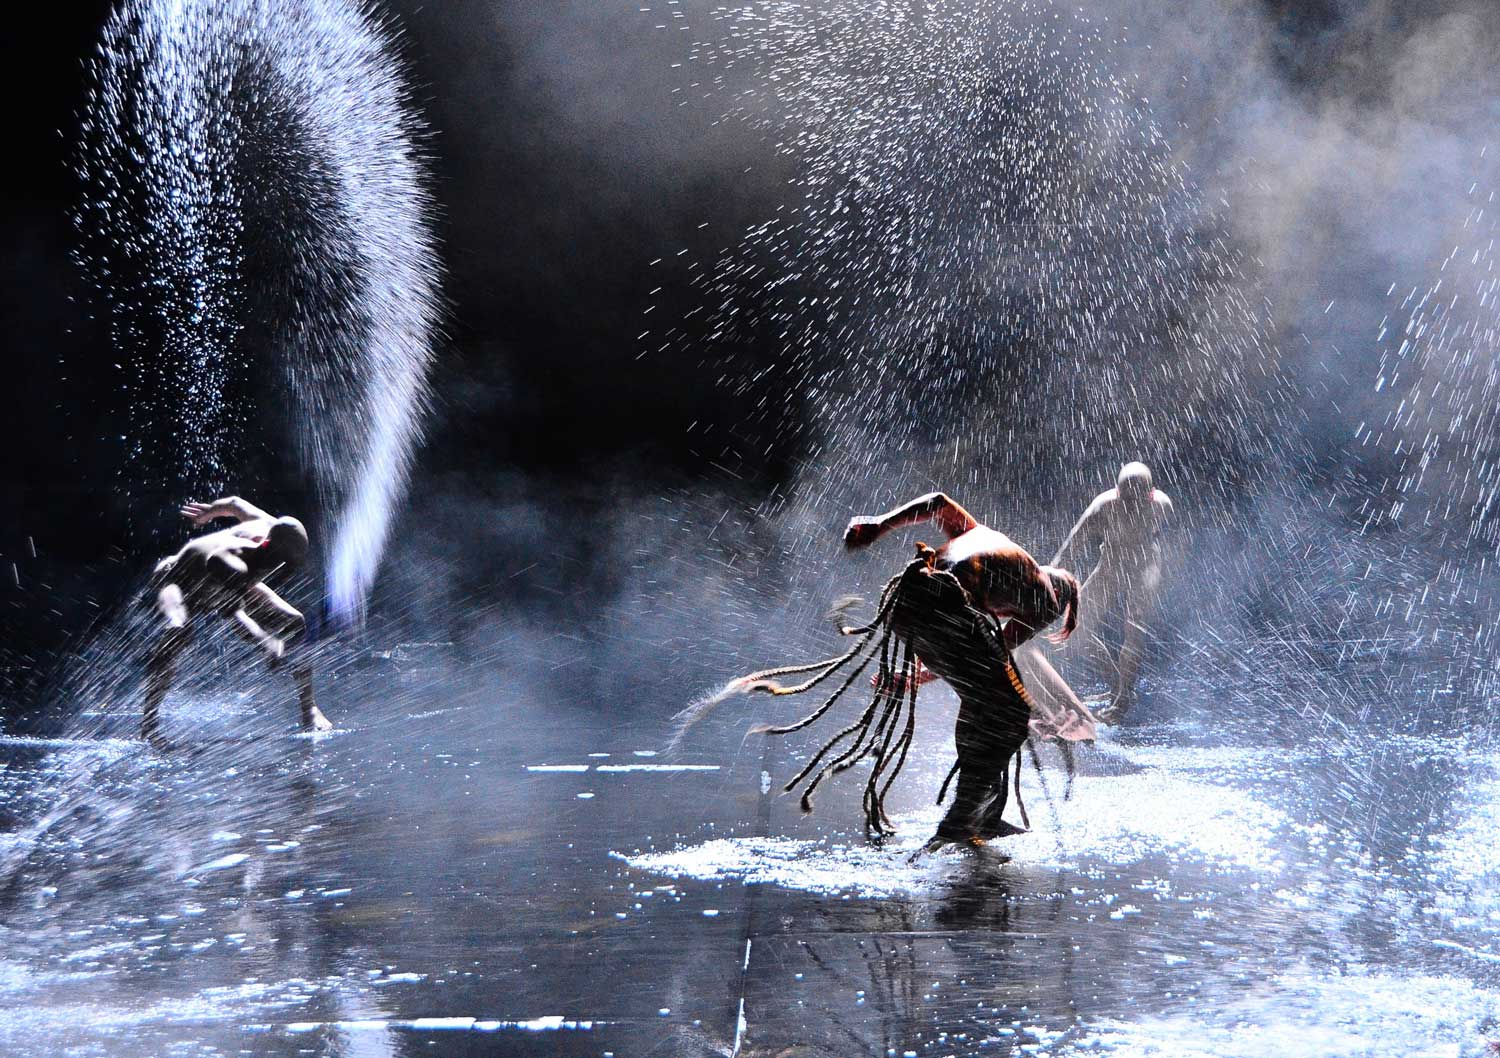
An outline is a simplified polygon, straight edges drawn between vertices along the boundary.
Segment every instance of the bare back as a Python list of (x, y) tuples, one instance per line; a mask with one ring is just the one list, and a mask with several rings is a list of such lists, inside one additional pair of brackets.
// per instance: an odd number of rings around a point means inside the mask
[(190, 540), (175, 554), (158, 565), (152, 580), (158, 588), (165, 583), (176, 583), (188, 601), (218, 609), (226, 605), (235, 605), (263, 579), (268, 570), (259, 553), (266, 545), (274, 519), (267, 517), (250, 519)]
[[(1045, 571), (1026, 550), (1004, 534), (985, 526), (944, 493), (929, 493), (883, 515), (853, 517), (843, 535), (846, 548), (863, 548), (895, 528), (931, 522), (937, 524), (949, 539), (935, 554), (935, 566), (952, 574), (970, 597), (972, 605), (1008, 622), (1005, 629), (1005, 643), (1012, 651), (1066, 612), (1069, 622), (1061, 634), (1065, 638), (1076, 622), (1076, 581), (1064, 570)], [(1050, 576), (1063, 576), (1067, 599), (1062, 599)]]
[(936, 564), (938, 568), (951, 572), (967, 591), (974, 605), (1002, 619), (1057, 608), (1053, 589), (1034, 558), (1023, 548), (1002, 532), (980, 525), (955, 537), (938, 549)]

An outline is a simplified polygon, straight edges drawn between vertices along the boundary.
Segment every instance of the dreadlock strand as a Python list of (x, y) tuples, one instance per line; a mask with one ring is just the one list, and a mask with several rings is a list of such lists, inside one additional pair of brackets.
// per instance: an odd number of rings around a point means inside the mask
[[(809, 715), (790, 725), (780, 727), (764, 726), (753, 729), (751, 733), (761, 733), (771, 735), (782, 735), (791, 733), (811, 725), (828, 712), (838, 700), (860, 676), (868, 666), (869, 658), (862, 663), (854, 667), (845, 680), (821, 706)], [(886, 639), (891, 634), (887, 628)], [(814, 679), (808, 686), (818, 682)], [(796, 693), (788, 690), (781, 693)]]

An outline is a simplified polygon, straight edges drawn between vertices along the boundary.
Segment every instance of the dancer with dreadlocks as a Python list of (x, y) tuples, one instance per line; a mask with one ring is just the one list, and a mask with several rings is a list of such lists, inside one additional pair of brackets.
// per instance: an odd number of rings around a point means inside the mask
[[(732, 682), (721, 693), (682, 712), (678, 737), (712, 706), (733, 694), (757, 690), (778, 695), (803, 693), (844, 671), (842, 682), (817, 710), (791, 725), (759, 729), (768, 734), (786, 734), (807, 727), (825, 715), (878, 656), (873, 699), (856, 722), (836, 733), (786, 786), (789, 791), (805, 781), (802, 808), (810, 811), (812, 794), (823, 779), (868, 758), (874, 760), (863, 798), (867, 827), (878, 836), (889, 830), (883, 801), (905, 761), (914, 732), (917, 688), (932, 678), (943, 678), (961, 699), (955, 737), (959, 758), (938, 796), (940, 803), (956, 774), (955, 798), (927, 849), (954, 843), (975, 844), (1021, 830), (1003, 820), (1012, 760), (1019, 788), (1019, 752), (1029, 736), (1034, 707), (1011, 653), (1059, 617), (1065, 621), (1059, 638), (1066, 638), (1077, 623), (1077, 582), (1067, 571), (1039, 565), (1007, 536), (985, 526), (947, 496), (934, 492), (881, 516), (853, 518), (843, 538), (848, 549), (865, 547), (895, 528), (934, 520), (950, 539), (939, 550), (918, 543), (916, 558), (884, 587), (874, 620), (864, 627), (841, 630), (860, 639), (841, 657), (758, 672)], [(810, 674), (804, 682), (787, 687), (776, 680), (791, 674)], [(1092, 721), (1080, 704), (1079, 728), (1092, 735)]]
[(1093, 740), (1094, 726), (1087, 709), (1039, 652), (1026, 650), (1026, 667), (1045, 691), (1038, 697), (1030, 693), (1017, 667), (1017, 653), (1043, 629), (1061, 617), (1065, 623), (1055, 639), (1064, 641), (1078, 624), (1078, 583), (1070, 572), (1053, 566), (1040, 566), (1026, 550), (1003, 533), (986, 526), (944, 493), (930, 493), (880, 516), (852, 518), (843, 537), (847, 549), (864, 548), (897, 528), (932, 522), (949, 538), (937, 551), (918, 544), (918, 552), (927, 570), (927, 591), (916, 594), (895, 630), (915, 651), (918, 683), (940, 677), (951, 685), (961, 700), (955, 735), (958, 784), (953, 803), (933, 842), (984, 839), (1017, 831), (1000, 818), (1006, 804), (1007, 771), (1014, 757), (1019, 787), (1019, 751), (1027, 736), (1071, 742)]

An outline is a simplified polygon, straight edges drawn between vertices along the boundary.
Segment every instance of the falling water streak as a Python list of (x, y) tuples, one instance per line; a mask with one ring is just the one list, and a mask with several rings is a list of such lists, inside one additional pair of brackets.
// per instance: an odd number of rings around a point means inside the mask
[[(392, 51), (392, 32), (370, 5), (354, 0), (266, 0), (230, 5), (202, 1), (127, 0), (109, 20), (96, 59), (78, 166), (89, 192), (77, 215), (83, 265), (102, 295), (113, 344), (132, 369), (128, 386), (137, 455), (154, 423), (173, 422), (169, 476), (191, 491), (226, 489), (244, 473), (232, 462), (253, 414), (230, 391), (261, 344), (268, 347), (287, 388), (294, 436), (326, 506), (337, 510), (327, 542), (328, 593), (336, 617), (357, 617), (370, 590), (420, 435), (428, 398), (427, 377), (439, 315), (439, 269), (419, 127)], [(250, 440), (265, 443), (276, 434), (275, 417), (260, 413)]]
[[(329, 560), (328, 589), (332, 612), (345, 620), (359, 614), (367, 597), (386, 542), (395, 508), (404, 492), (427, 398), (425, 370), (398, 372), (392, 386), (375, 395), (380, 404), (354, 487), (346, 502), (336, 543)], [(405, 335), (381, 341), (381, 349), (391, 348), (387, 341), (401, 343)]]

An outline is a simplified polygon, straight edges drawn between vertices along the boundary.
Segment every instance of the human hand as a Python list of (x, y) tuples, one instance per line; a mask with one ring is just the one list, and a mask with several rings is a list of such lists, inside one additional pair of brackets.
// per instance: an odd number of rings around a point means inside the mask
[(195, 501), (191, 501), (185, 504), (180, 511), (181, 516), (195, 525), (202, 525), (216, 517), (216, 513), (213, 505)]
[(859, 516), (852, 519), (846, 528), (843, 539), (845, 548), (851, 550), (859, 549), (867, 546), (875, 540), (879, 532), (879, 519), (867, 516)]

